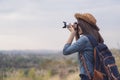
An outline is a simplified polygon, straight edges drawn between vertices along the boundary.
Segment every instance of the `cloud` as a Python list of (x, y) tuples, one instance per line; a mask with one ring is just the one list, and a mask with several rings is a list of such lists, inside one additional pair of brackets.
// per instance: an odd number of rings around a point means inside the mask
[[(119, 29), (120, 22), (119, 21), (120, 15), (119, 17), (120, 12), (119, 10), (120, 6), (119, 5), (120, 1), (118, 0), (103, 0), (101, 1), (91, 0), (47, 0), (1, 0), (0, 5), (0, 29), (0, 36), (4, 36), (5, 37), (0, 37), (1, 40), (0, 43), (2, 43), (3, 48), (13, 48), (23, 49), (28, 47), (28, 48), (32, 49), (33, 48), (46, 48), (53, 49), (62, 48), (64, 44), (66, 39), (69, 34), (67, 31), (67, 30), (62, 29), (63, 24), (62, 21), (72, 22), (76, 21), (74, 17), (74, 13), (79, 12), (81, 13), (88, 12), (92, 13), (96, 18), (98, 22), (97, 23), (100, 27), (101, 28), (101, 32), (106, 40), (106, 41), (112, 38), (113, 37), (112, 35), (114, 35), (114, 40), (118, 41), (119, 40), (120, 40), (117, 35), (118, 33), (119, 34), (120, 27)], [(10, 46), (8, 47), (5, 46), (8, 44), (10, 44)], [(6, 41), (10, 38), (12, 39), (10, 41)], [(111, 35), (112, 30), (114, 30), (114, 31)], [(112, 43), (115, 45), (116, 45), (114, 42)], [(15, 44), (14, 41), (14, 40), (16, 40)], [(25, 46), (21, 46), (24, 45), (25, 43)], [(113, 27), (114, 25), (114, 29)]]

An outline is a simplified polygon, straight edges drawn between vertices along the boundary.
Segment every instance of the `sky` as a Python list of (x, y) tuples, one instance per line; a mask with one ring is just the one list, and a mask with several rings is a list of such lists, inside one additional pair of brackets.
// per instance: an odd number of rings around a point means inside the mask
[(72, 23), (76, 21), (75, 17), (74, 19), (74, 14), (77, 13), (90, 13), (94, 15), (97, 21), (97, 25), (99, 26), (100, 30), (100, 32), (109, 48), (118, 48), (120, 49), (120, 6), (120, 0), (0, 0), (0, 50), (23, 50), (30, 49), (37, 50), (41, 49), (58, 50), (62, 50), (64, 45), (65, 44), (70, 33), (67, 29), (62, 29), (63, 25), (63, 21), (65, 21), (69, 23)]

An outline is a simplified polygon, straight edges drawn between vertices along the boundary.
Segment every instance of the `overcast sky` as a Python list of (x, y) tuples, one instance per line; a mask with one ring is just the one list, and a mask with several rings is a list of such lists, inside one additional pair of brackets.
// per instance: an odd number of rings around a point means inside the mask
[(62, 21), (67, 21), (68, 23), (76, 21), (74, 17), (75, 12), (84, 13), (89, 12), (95, 16), (97, 20), (97, 25), (101, 28), (100, 32), (102, 35), (104, 39), (106, 44), (111, 48), (120, 48), (120, 0), (0, 0), (0, 50), (11, 50), (15, 49), (19, 50), (34, 49), (43, 49), (62, 50), (63, 47), (69, 35), (69, 31), (65, 29), (62, 29), (63, 24)]

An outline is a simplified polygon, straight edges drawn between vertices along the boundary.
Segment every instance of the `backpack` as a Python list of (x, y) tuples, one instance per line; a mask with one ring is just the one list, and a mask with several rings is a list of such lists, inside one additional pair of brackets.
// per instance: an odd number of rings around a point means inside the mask
[(120, 76), (117, 65), (115, 64), (115, 60), (114, 56), (113, 56), (111, 51), (108, 49), (107, 45), (106, 45), (103, 43), (98, 43), (96, 39), (91, 35), (86, 35), (91, 43), (94, 49), (94, 75), (91, 79), (89, 72), (88, 74), (89, 71), (86, 66), (84, 58), (83, 60), (83, 64), (85, 68), (85, 69), (87, 72), (87, 74), (90, 80), (92, 79), (93, 80), (120, 80)]

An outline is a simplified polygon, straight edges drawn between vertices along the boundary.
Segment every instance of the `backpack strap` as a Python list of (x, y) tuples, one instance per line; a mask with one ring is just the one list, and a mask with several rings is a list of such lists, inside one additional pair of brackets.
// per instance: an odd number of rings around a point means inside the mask
[(96, 57), (96, 48), (94, 48), (94, 69), (96, 69), (96, 60), (97, 62)]
[(98, 65), (97, 67), (97, 58), (96, 47), (98, 44), (97, 40), (91, 35), (86, 35), (92, 45), (94, 49), (93, 51), (94, 57), (94, 70), (97, 69)]
[(83, 65), (87, 74), (87, 75), (89, 79), (90, 80), (92, 79), (90, 73), (86, 64), (86, 62), (84, 57), (81, 53), (80, 55), (80, 58), (83, 63)]
[[(94, 65), (95, 63), (94, 68), (96, 68), (96, 48), (95, 48), (98, 44), (98, 43), (95, 38), (91, 35), (86, 35), (90, 41), (94, 49)], [(86, 63), (86, 62), (84, 57), (81, 53), (80, 58), (82, 60), (83, 64), (84, 67), (89, 79), (91, 80), (92, 78), (89, 71), (87, 66)], [(77, 39), (76, 38), (76, 40), (77, 40)]]
[[(92, 78), (89, 71), (87, 66), (86, 63), (84, 56), (81, 54), (80, 53), (80, 58), (83, 63), (83, 65), (87, 74), (87, 75), (89, 79), (90, 80), (92, 80)], [(96, 48), (94, 48), (94, 69), (96, 69)]]

